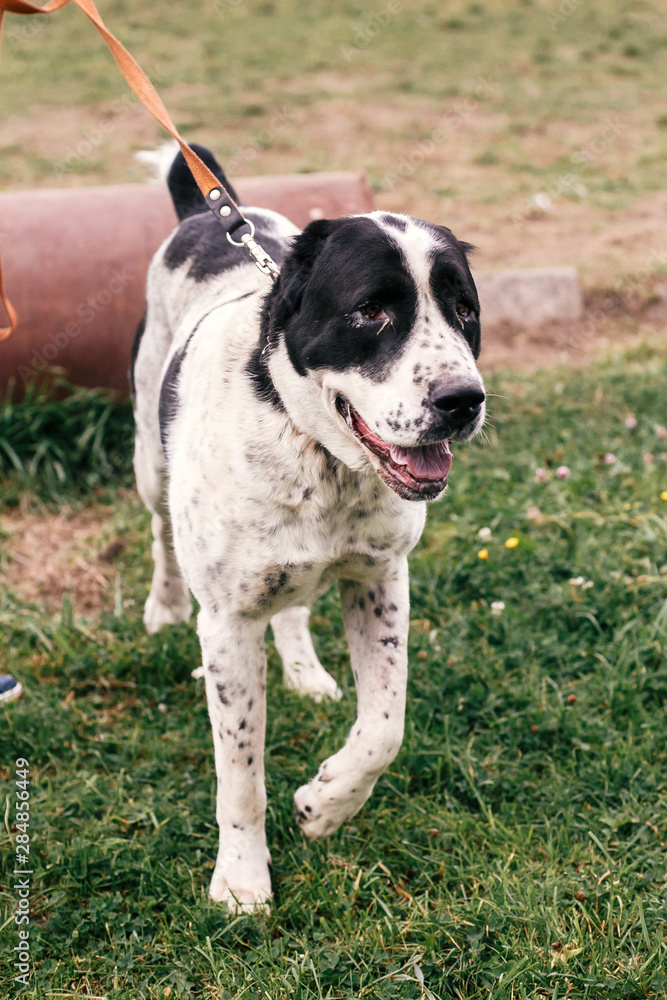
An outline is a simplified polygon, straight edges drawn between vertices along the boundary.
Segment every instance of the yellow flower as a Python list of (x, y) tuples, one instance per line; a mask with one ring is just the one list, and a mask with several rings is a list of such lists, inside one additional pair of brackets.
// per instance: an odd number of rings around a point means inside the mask
[(519, 537), (509, 537), (505, 542), (505, 547), (509, 549), (516, 548), (519, 544)]
[(665, 501), (667, 501), (667, 490), (666, 490), (661, 493), (661, 499)]
[(480, 559), (485, 560), (489, 558), (489, 554), (488, 550), (484, 548), (484, 549), (479, 550), (477, 554)]

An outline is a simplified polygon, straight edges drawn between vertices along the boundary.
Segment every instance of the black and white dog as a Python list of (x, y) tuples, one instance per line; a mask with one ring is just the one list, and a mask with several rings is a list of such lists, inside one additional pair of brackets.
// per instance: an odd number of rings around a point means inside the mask
[[(471, 248), (443, 227), (384, 212), (311, 222), (302, 232), (272, 210), (243, 209), (256, 228), (257, 240), (282, 267), (272, 287), (241, 249), (233, 247), (199, 195), (180, 152), (170, 170), (169, 185), (181, 223), (155, 255), (147, 280), (147, 314), (136, 335), (131, 374), (136, 423), (135, 471), (140, 495), (152, 513), (154, 575), (143, 618), (150, 632), (191, 615), (190, 590), (199, 603), (198, 627), (209, 710), (215, 751), (219, 850), (210, 893), (233, 910), (252, 910), (267, 904), (271, 891), (265, 830), (264, 744), (266, 683), (265, 630), (270, 621), (288, 687), (317, 699), (341, 697), (340, 688), (319, 662), (308, 631), (309, 606), (338, 580), (358, 699), (357, 717), (346, 742), (295, 795), (296, 821), (309, 838), (326, 837), (360, 809), (402, 744), (406, 690), (409, 607), (407, 555), (422, 534), (427, 502), (443, 495), (452, 461), (451, 442), (469, 440), (484, 424), (485, 394), (475, 362), (480, 348), (479, 302), (465, 255)], [(197, 149), (226, 187), (230, 186), (210, 152)]]

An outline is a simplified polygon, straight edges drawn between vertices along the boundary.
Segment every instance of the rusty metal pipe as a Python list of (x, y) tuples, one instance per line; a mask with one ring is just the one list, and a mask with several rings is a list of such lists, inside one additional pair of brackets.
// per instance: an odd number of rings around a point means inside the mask
[[(163, 186), (133, 185), (0, 193), (0, 235), (7, 292), (19, 314), (19, 326), (12, 336), (0, 344), (0, 394), (4, 395), (10, 382), (15, 382), (14, 398), (21, 398), (29, 381), (44, 377), (45, 368), (56, 366), (76, 385), (128, 390), (127, 374), (134, 332), (144, 309), (146, 272), (153, 254), (177, 222), (167, 189)], [(247, 178), (233, 181), (243, 203), (272, 208), (302, 227), (313, 219), (369, 211), (373, 208), (373, 195), (363, 172)]]

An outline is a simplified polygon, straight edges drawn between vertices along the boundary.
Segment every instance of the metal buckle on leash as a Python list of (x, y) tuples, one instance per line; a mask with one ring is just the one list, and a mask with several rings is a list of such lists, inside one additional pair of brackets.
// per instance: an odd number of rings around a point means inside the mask
[(245, 220), (245, 224), (249, 227), (250, 232), (241, 236), (240, 241), (234, 240), (230, 232), (226, 233), (229, 243), (238, 247), (245, 246), (258, 269), (264, 274), (270, 275), (274, 280), (278, 277), (280, 270), (277, 264), (263, 248), (254, 240), (255, 226), (251, 220)]

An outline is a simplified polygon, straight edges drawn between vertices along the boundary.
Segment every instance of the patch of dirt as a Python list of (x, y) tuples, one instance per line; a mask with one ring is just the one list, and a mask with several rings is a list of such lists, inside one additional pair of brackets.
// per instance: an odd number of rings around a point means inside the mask
[(479, 367), (482, 374), (503, 370), (512, 370), (516, 372), (531, 372), (563, 365), (572, 368), (584, 366), (602, 358), (613, 350), (629, 350), (642, 344), (667, 346), (667, 328), (658, 329), (654, 325), (640, 324), (630, 320), (624, 323), (612, 320), (596, 321), (594, 313), (588, 312), (577, 325), (550, 323), (535, 329), (517, 329), (507, 324), (483, 333)]
[(656, 283), (656, 296), (646, 301), (637, 289), (616, 293), (587, 293), (583, 315), (577, 322), (546, 323), (536, 327), (518, 327), (505, 323), (486, 330), (482, 321), (482, 350), (478, 366), (483, 374), (504, 369), (520, 372), (531, 372), (563, 365), (571, 368), (584, 366), (604, 357), (612, 351), (629, 350), (643, 344), (654, 345), (663, 353), (667, 344), (667, 284)]
[(125, 546), (123, 540), (110, 538), (110, 524), (114, 512), (112, 507), (98, 507), (78, 513), (65, 509), (56, 514), (44, 513), (38, 515), (9, 512), (0, 516), (0, 529), (6, 537), (3, 541), (2, 576), (4, 586), (16, 589), (26, 601), (42, 602), (49, 612), (56, 612), (61, 606), (64, 595), (69, 594), (76, 612), (86, 614), (107, 610), (113, 606), (115, 573), (112, 563)]

